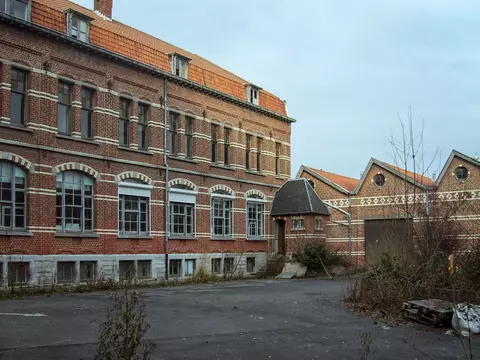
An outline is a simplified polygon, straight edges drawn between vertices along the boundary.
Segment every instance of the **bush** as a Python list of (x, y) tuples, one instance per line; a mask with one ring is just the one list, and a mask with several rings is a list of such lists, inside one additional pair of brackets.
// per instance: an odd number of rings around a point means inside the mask
[(307, 268), (310, 272), (318, 273), (325, 272), (325, 268), (336, 265), (343, 265), (343, 260), (341, 256), (336, 253), (332, 252), (328, 250), (325, 244), (307, 244), (300, 252), (294, 253), (292, 257), (294, 261), (298, 262)]

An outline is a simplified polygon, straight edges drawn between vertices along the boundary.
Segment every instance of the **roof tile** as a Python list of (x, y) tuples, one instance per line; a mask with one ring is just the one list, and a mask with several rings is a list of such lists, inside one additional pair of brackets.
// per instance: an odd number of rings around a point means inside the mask
[(309, 167), (310, 170), (317, 173), (330, 181), (343, 188), (349, 191), (354, 191), (358, 184), (360, 180), (358, 179), (352, 178), (321, 170)]

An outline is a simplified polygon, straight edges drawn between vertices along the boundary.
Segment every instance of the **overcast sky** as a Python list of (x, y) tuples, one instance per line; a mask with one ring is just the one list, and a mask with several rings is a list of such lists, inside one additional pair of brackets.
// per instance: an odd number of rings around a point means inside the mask
[[(425, 158), (431, 158), (438, 148), (442, 157), (435, 162), (445, 161), (452, 148), (472, 156), (480, 154), (479, 134), (480, 123), (480, 1), (424, 0), (330, 0), (188, 0), (180, 1), (148, 0), (114, 0), (113, 18), (203, 57), (287, 100), (290, 115), (298, 120), (292, 127), (292, 176), (302, 164), (358, 178), (371, 156), (391, 163), (391, 148), (387, 139), (392, 132), (401, 137), (398, 114), (406, 120), (411, 106), (416, 130), (420, 132), (424, 118)], [(79, 4), (92, 8), (94, 0), (74, 0)]]

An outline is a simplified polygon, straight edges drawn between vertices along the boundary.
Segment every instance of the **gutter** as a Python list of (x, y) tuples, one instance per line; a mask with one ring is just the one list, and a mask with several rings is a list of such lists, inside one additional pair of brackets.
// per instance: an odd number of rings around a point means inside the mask
[(0, 12), (0, 21), (16, 25), (34, 32), (38, 32), (48, 36), (57, 38), (76, 46), (82, 49), (120, 62), (128, 66), (134, 67), (156, 76), (168, 79), (172, 83), (201, 92), (216, 98), (239, 106), (274, 118), (289, 123), (296, 123), (295, 119), (248, 102), (230, 95), (197, 83), (187, 79), (182, 78), (170, 73), (148, 65), (89, 43), (86, 43), (68, 36), (67, 35), (31, 22), (20, 19), (4, 13)]
[(164, 133), (163, 158), (165, 169), (165, 276), (166, 280), (169, 280), (169, 238), (170, 234), (169, 227), (169, 170), (167, 151), (167, 134), (168, 114), (167, 107), (168, 99), (167, 101), (168, 91), (168, 82), (167, 78), (164, 78)]

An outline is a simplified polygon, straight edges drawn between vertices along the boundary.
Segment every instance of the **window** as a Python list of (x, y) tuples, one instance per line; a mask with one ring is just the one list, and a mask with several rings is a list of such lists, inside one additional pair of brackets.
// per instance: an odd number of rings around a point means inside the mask
[(261, 138), (257, 138), (257, 171), (260, 172), (262, 171), (262, 140)]
[(315, 221), (315, 229), (318, 230), (322, 230), (322, 219), (320, 218), (316, 218)]
[(222, 259), (220, 258), (214, 258), (210, 261), (212, 261), (212, 265), (211, 266), (212, 270), (211, 272), (216, 274), (220, 274), (221, 272), (221, 265)]
[(224, 258), (224, 273), (232, 273), (234, 270), (234, 258)]
[(93, 97), (94, 93), (93, 90), (86, 88), (82, 88), (82, 99), (81, 122), (81, 134), (82, 138), (87, 139), (93, 139)]
[(130, 121), (130, 110), (131, 102), (126, 99), (120, 99), (120, 113), (119, 136), (119, 144), (122, 146), (129, 146), (130, 140), (129, 119)]
[(60, 283), (73, 283), (75, 280), (75, 262), (57, 262), (57, 282)]
[(170, 213), (171, 235), (176, 236), (194, 236), (194, 215), (195, 211), (194, 204), (176, 203), (175, 202), (170, 204)]
[(259, 203), (253, 202), (247, 201), (247, 232), (248, 230), (247, 237), (250, 238), (262, 238), (264, 235), (264, 221), (265, 203)]
[(12, 124), (19, 125), (25, 125), (26, 109), (26, 100), (27, 78), (27, 73), (23, 71), (13, 68), (11, 72), (11, 87), (10, 110), (10, 120)]
[(174, 259), (176, 260), (170, 260), (169, 263), (169, 275), (177, 277), (182, 276), (182, 260)]
[(188, 65), (189, 59), (181, 56), (179, 55), (173, 55), (172, 58), (172, 73), (182, 78), (188, 79)]
[(252, 136), (250, 135), (246, 135), (246, 161), (245, 165), (247, 170), (249, 170), (251, 167), (250, 158), (251, 148)]
[(224, 128), (224, 164), (229, 166), (230, 162), (229, 152), (230, 148), (230, 139), (231, 129), (227, 128)]
[(293, 230), (304, 230), (304, 219), (293, 219)]
[(253, 257), (248, 257), (246, 260), (246, 269), (247, 273), (254, 273), (255, 271), (255, 258)]
[(194, 119), (190, 117), (186, 117), (185, 121), (185, 148), (186, 158), (189, 159), (193, 159), (193, 123)]
[(256, 105), (259, 105), (259, 91), (260, 89), (252, 85), (250, 85), (246, 87), (246, 93), (248, 102), (252, 103)]
[(75, 171), (66, 171), (57, 174), (56, 211), (56, 229), (60, 232), (93, 232), (93, 179), (83, 173)]
[(469, 174), (469, 172), (467, 168), (461, 165), (455, 169), (455, 175), (456, 179), (460, 181), (464, 181), (468, 178)]
[(185, 260), (185, 276), (190, 276), (194, 274), (196, 269), (196, 260), (194, 259), (189, 259)]
[(25, 229), (26, 225), (26, 172), (12, 163), (4, 161), (0, 161), (0, 230), (10, 230)]
[(29, 19), (29, 0), (0, 0), (0, 11), (4, 12), (21, 19), (28, 21)]
[(80, 261), (80, 281), (83, 282), (90, 281), (94, 281), (96, 278), (96, 269), (97, 263), (94, 261)]
[(149, 199), (144, 197), (135, 196), (121, 195), (119, 202), (119, 212), (120, 234), (148, 234), (149, 230), (149, 226), (148, 222), (149, 216)]
[(137, 262), (137, 278), (142, 279), (148, 279), (152, 278), (151, 268), (152, 262), (151, 260), (140, 260), (138, 261)]
[(211, 162), (213, 163), (217, 163), (218, 161), (218, 125), (212, 124), (211, 125)]
[(134, 261), (119, 261), (119, 276), (120, 280), (130, 280), (134, 278), (135, 276), (135, 272)]
[(313, 182), (314, 181), (310, 179), (308, 180), (307, 181), (312, 188), (313, 190), (315, 187), (315, 183)]
[(232, 199), (216, 198), (212, 198), (212, 237), (230, 237), (232, 234)]
[(27, 284), (29, 276), (29, 263), (25, 262), (10, 262), (8, 265), (8, 285), (16, 285)]
[(376, 185), (380, 187), (384, 185), (386, 180), (384, 175), (382, 174), (376, 174), (373, 179), (375, 184)]
[(139, 104), (138, 109), (138, 120), (139, 118), (138, 127), (138, 148), (142, 150), (147, 150), (148, 148), (147, 134), (148, 126), (148, 106), (144, 104)]
[(170, 155), (175, 156), (178, 154), (178, 121), (179, 115), (175, 113), (170, 112), (169, 134), (169, 151)]
[(59, 82), (58, 99), (58, 131), (60, 134), (69, 135), (71, 134), (71, 104), (72, 100), (71, 96), (72, 88), (71, 84), (63, 82)]
[(84, 18), (78, 16), (72, 13), (67, 13), (67, 27), (68, 35), (74, 38), (84, 42), (89, 42), (89, 21)]
[(281, 149), (281, 145), (280, 143), (276, 143), (275, 164), (275, 171), (276, 175), (280, 175), (281, 173), (281, 164), (280, 159)]

